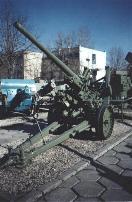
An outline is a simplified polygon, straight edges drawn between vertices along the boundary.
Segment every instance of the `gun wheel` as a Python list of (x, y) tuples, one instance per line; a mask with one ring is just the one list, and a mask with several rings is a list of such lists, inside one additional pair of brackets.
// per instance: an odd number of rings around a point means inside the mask
[(109, 106), (105, 106), (101, 107), (101, 108), (98, 114), (97, 126), (96, 130), (97, 134), (100, 139), (104, 139), (104, 140), (110, 137), (112, 133), (114, 124), (114, 120), (113, 111), (111, 107)]

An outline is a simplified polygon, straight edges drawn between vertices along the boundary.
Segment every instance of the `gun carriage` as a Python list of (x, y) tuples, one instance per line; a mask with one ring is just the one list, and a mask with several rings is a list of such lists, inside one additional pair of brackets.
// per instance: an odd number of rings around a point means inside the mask
[(131, 107), (132, 101), (132, 53), (130, 52), (128, 52), (128, 53), (125, 59), (126, 59), (129, 64), (128, 65), (126, 70), (113, 70), (111, 71), (110, 80), (110, 84), (112, 91), (111, 98), (111, 102), (113, 106), (117, 106), (119, 108), (125, 108), (129, 106), (130, 107)]
[[(102, 78), (103, 82), (101, 83), (104, 85), (100, 85), (99, 81), (92, 80), (91, 76), (92, 72), (88, 69), (81, 75), (77, 75), (65, 64), (61, 61), (53, 54), (43, 46), (20, 24), (16, 22), (14, 25), (18, 30), (34, 44), (44, 53), (64, 72), (66, 77), (65, 81), (68, 86), (65, 91), (58, 91), (55, 96), (53, 104), (49, 110), (48, 117), (48, 123), (50, 124), (39, 133), (33, 136), (31, 136), (24, 142), (18, 146), (14, 149), (8, 147), (8, 152), (1, 160), (1, 165), (5, 166), (9, 164), (23, 164), (29, 161), (33, 157), (57, 145), (71, 137), (73, 137), (77, 134), (88, 129), (95, 128), (97, 138), (102, 139), (107, 139), (112, 133), (114, 122), (113, 111), (109, 101), (110, 100), (111, 92), (109, 84), (110, 75), (110, 71), (108, 67), (106, 69), (106, 76)], [(60, 133), (59, 137), (55, 138), (51, 140), (45, 141), (45, 137), (51, 133)], [(38, 142), (41, 142), (41, 145), (37, 147), (33, 146)]]

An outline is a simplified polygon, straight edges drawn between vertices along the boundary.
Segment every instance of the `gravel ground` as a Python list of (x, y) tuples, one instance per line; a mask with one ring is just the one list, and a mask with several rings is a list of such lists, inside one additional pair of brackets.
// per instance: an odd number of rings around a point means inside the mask
[[(15, 194), (20, 194), (25, 193), (33, 189), (35, 189), (39, 186), (55, 179), (63, 172), (74, 165), (81, 159), (81, 155), (77, 154), (87, 154), (91, 155), (99, 149), (104, 146), (112, 140), (119, 138), (121, 134), (126, 132), (131, 129), (132, 125), (131, 124), (131, 120), (125, 119), (123, 124), (117, 120), (115, 122), (114, 129), (112, 135), (108, 140), (104, 141), (99, 141), (95, 140), (93, 133), (88, 131), (68, 140), (61, 144), (61, 146), (57, 146), (49, 150), (45, 153), (40, 155), (33, 159), (32, 163), (28, 165), (22, 169), (18, 169), (14, 167), (10, 167), (0, 170), (0, 190)], [(31, 123), (29, 119), (28, 121), (20, 117), (12, 117), (12, 118), (1, 121), (0, 141), (5, 135), (6, 142), (3, 141), (3, 145), (11, 145), (16, 146), (26, 138), (31, 132), (35, 134), (37, 129), (36, 124), (33, 128), (33, 123)], [(45, 126), (46, 117), (47, 113), (41, 113), (39, 117), (41, 128)], [(6, 150), (0, 147), (0, 155), (2, 155)]]

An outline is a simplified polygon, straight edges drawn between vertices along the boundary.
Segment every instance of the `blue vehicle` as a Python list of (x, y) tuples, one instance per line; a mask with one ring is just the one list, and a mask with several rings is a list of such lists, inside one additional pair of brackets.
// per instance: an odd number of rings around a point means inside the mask
[(0, 82), (0, 116), (2, 117), (9, 112), (26, 112), (31, 110), (34, 102), (36, 92), (36, 88), (35, 81), (33, 80), (15, 79), (1, 79)]

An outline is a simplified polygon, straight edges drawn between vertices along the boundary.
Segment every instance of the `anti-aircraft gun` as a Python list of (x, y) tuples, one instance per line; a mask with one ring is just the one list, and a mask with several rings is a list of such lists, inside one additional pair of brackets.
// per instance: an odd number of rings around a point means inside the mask
[[(66, 82), (68, 86), (65, 91), (58, 91), (54, 98), (54, 102), (52, 106), (49, 111), (48, 118), (49, 125), (41, 132), (29, 138), (15, 149), (10, 149), (7, 155), (5, 155), (1, 162), (11, 163), (9, 162), (18, 163), (23, 163), (27, 161), (33, 157), (51, 148), (56, 145), (57, 145), (71, 137), (73, 137), (77, 134), (88, 129), (95, 128), (96, 132), (97, 138), (104, 139), (108, 138), (111, 134), (113, 129), (114, 121), (112, 108), (109, 104), (110, 91), (109, 80), (109, 68), (106, 68), (106, 76), (101, 79), (105, 80), (99, 84), (99, 81), (93, 81), (91, 78), (91, 72), (88, 68), (84, 73), (84, 74), (79, 76), (74, 73), (71, 69), (61, 61), (53, 54), (43, 46), (29, 33), (25, 29), (22, 25), (16, 22), (14, 25), (20, 32), (34, 44), (50, 58), (66, 75)], [(48, 141), (43, 140), (48, 134), (58, 132), (62, 132), (58, 137)], [(36, 148), (33, 144), (35, 144), (42, 140), (42, 145)]]

